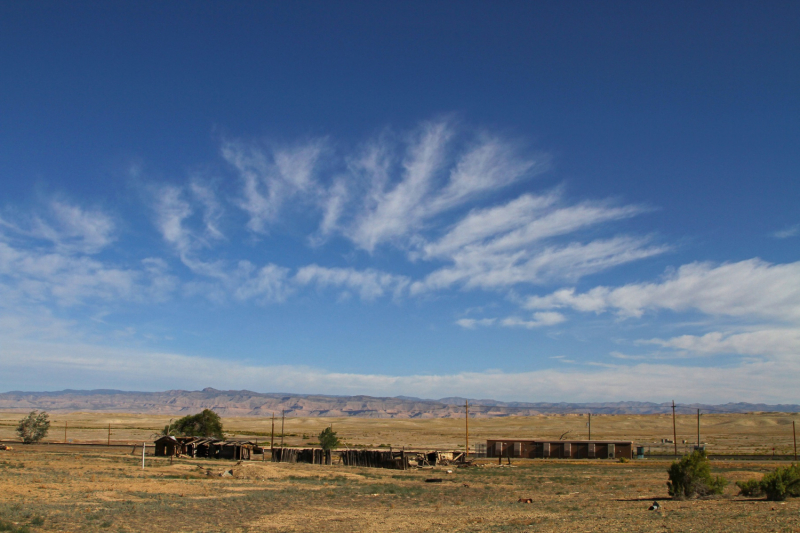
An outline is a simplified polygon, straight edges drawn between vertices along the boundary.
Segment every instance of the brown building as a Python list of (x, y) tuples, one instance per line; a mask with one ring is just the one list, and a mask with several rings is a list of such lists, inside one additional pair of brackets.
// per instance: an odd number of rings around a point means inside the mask
[(633, 458), (633, 441), (599, 440), (547, 440), (509, 438), (505, 439), (487, 439), (486, 457), (535, 458), (572, 458), (576, 459), (589, 458)]
[(186, 445), (190, 442), (196, 440), (192, 437), (185, 437), (163, 436), (155, 441), (155, 456), (175, 456), (185, 454)]
[(241, 460), (251, 460), (253, 452), (261, 452), (260, 448), (250, 441), (223, 441), (212, 438), (162, 436), (155, 441), (155, 456), (173, 456), (186, 455), (190, 457)]

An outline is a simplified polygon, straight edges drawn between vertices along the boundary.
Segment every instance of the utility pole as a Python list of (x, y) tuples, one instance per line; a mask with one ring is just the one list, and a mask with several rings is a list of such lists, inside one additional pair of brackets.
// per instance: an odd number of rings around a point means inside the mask
[(700, 442), (701, 444), (700, 437), (700, 409), (697, 409), (697, 449), (700, 449)]
[(675, 403), (673, 399), (672, 404), (672, 410), (673, 432), (674, 454), (676, 458), (678, 455), (677, 447), (676, 424)]
[(465, 456), (465, 461), (468, 460), (469, 450), (469, 426), (468, 422), (469, 418), (469, 409), (468, 400), (465, 401), (466, 427), (466, 433)]
[(271, 454), (274, 454), (274, 438), (275, 420), (275, 416), (273, 411), (272, 416), (272, 420), (271, 441)]
[(108, 427), (108, 433), (107, 446), (110, 446), (111, 427), (110, 423), (109, 422)]
[(591, 440), (591, 412), (589, 412), (588, 415), (588, 440), (592, 441)]
[(146, 442), (143, 442), (142, 457), (142, 468), (144, 471), (145, 467), (145, 456)]
[(67, 433), (68, 423), (69, 422), (65, 421), (65, 428), (64, 439), (64, 443), (67, 443)]
[(797, 461), (797, 444), (795, 426), (795, 421), (793, 421), (793, 430), (794, 450), (794, 460)]
[(285, 410), (286, 409), (282, 410), (281, 433), (281, 448), (285, 447), (284, 446), (284, 428), (285, 414)]

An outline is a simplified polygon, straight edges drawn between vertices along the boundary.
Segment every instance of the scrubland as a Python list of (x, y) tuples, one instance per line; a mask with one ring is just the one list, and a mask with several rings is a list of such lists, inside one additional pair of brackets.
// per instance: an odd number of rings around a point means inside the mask
[[(713, 461), (713, 473), (731, 481), (723, 496), (705, 500), (673, 501), (668, 496), (666, 487), (668, 460), (651, 458), (623, 463), (610, 460), (514, 460), (501, 466), (492, 460), (479, 460), (475, 467), (458, 468), (450, 466), (402, 471), (348, 467), (181, 458), (173, 460), (148, 456), (144, 470), (141, 465), (141, 447), (37, 445), (14, 445), (12, 450), (0, 451), (0, 531), (168, 531), (175, 532), (314, 531), (469, 531), (598, 531), (800, 531), (800, 501), (770, 502), (740, 497), (732, 482), (757, 478), (776, 466), (772, 461)], [(300, 444), (332, 422), (336, 431), (351, 445), (455, 448), (463, 442), (463, 420), (380, 420), (375, 419), (287, 419), (286, 444)], [(770, 439), (784, 448), (791, 440), (791, 415), (712, 415), (705, 419), (711, 446), (747, 446), (749, 451), (759, 450)], [(108, 423), (112, 423), (112, 442), (143, 441), (170, 419), (134, 415), (70, 414), (68, 438), (106, 442)], [(583, 417), (565, 416), (470, 420), (471, 442), (498, 435), (557, 437), (572, 427), (576, 433), (585, 429)], [(593, 417), (592, 437), (650, 441), (671, 436), (671, 419), (659, 417)], [(264, 441), (272, 420), (224, 419), (227, 429), (239, 436), (251, 435)], [(57, 440), (59, 419), (55, 420), (49, 439)], [(21, 415), (4, 413), (1, 419), (6, 423)], [(662, 505), (659, 511), (647, 510), (655, 499)], [(12, 437), (8, 426), (1, 426), (4, 438)], [(529, 497), (533, 503), (518, 502)]]

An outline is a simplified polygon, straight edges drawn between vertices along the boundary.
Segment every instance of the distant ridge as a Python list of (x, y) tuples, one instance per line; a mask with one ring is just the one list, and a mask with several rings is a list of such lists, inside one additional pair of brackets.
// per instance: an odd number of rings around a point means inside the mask
[[(406, 397), (343, 396), (281, 393), (259, 393), (245, 390), (226, 391), (207, 388), (200, 391), (175, 390), (159, 392), (145, 392), (110, 390), (68, 390), (52, 392), (26, 392), (14, 391), (0, 394), (0, 410), (45, 410), (51, 412), (119, 412), (180, 415), (197, 412), (206, 408), (212, 409), (223, 416), (256, 416), (265, 417), (285, 410), (287, 416), (320, 417), (413, 418), (462, 418), (465, 398), (450, 397), (437, 400)], [(469, 399), (471, 415), (478, 417), (502, 417), (518, 415), (560, 414), (591, 412), (595, 414), (665, 414), (671, 412), (670, 403), (636, 402), (632, 401), (592, 403), (505, 402), (488, 399)], [(721, 405), (703, 404), (681, 404), (678, 411), (685, 414), (698, 408), (708, 413), (776, 412), (800, 412), (800, 405), (794, 404), (775, 405), (743, 403), (739, 402)]]

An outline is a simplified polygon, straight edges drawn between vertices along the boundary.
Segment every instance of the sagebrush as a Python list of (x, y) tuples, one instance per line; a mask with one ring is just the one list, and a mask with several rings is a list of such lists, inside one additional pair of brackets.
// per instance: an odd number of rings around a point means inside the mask
[(751, 497), (766, 496), (767, 499), (773, 501), (781, 501), (791, 497), (800, 497), (800, 465), (793, 464), (787, 467), (779, 467), (773, 471), (768, 473), (760, 480), (753, 480), (736, 483), (740, 490), (740, 494), (744, 496)]
[(691, 498), (697, 496), (703, 497), (722, 493), (727, 483), (725, 479), (719, 476), (711, 477), (710, 464), (704, 450), (695, 450), (694, 452), (673, 463), (668, 470), (669, 478), (667, 484), (670, 496), (677, 499)]

